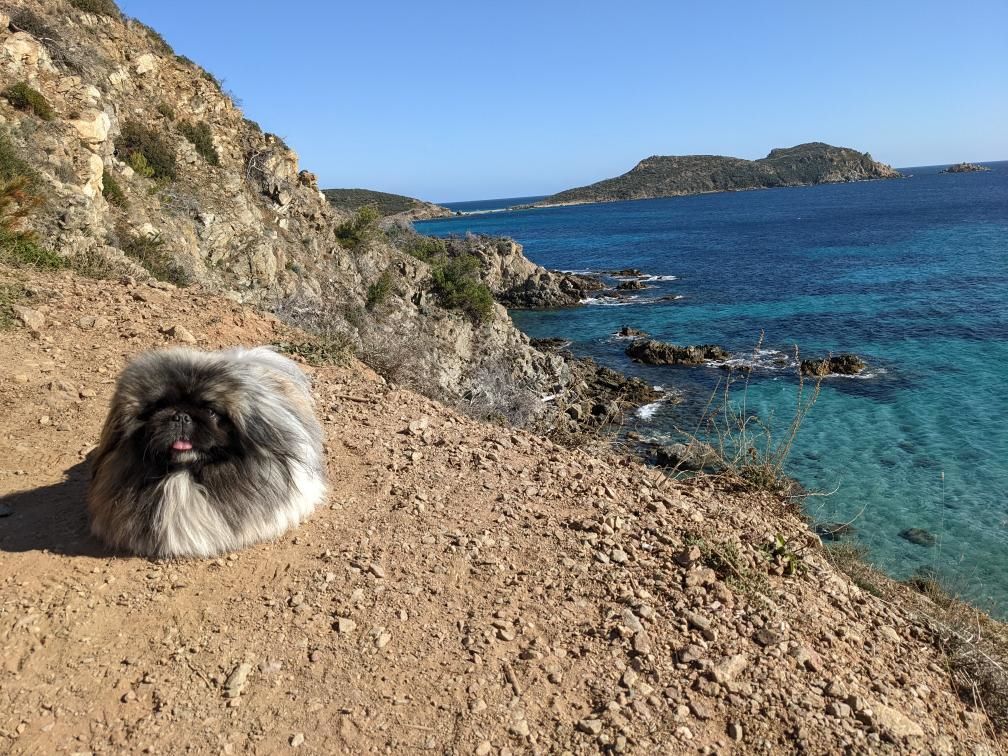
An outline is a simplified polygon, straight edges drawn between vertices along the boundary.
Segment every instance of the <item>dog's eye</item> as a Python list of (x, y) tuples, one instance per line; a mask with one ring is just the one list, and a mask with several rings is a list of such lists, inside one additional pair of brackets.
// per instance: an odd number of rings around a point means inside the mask
[(216, 418), (219, 414), (212, 408), (208, 408), (207, 411), (209, 417), (212, 418)]

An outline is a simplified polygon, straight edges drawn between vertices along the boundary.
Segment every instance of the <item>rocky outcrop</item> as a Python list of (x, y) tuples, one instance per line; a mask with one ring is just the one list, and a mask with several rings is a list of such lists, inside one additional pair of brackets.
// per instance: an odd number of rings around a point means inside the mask
[[(387, 377), (452, 402), (472, 395), (488, 377), (527, 399), (523, 418), (530, 421), (555, 411), (542, 397), (567, 392), (572, 380), (564, 359), (537, 351), (513, 325), (503, 307), (494, 306), (486, 319), (476, 323), (462, 311), (446, 309), (432, 292), (432, 266), (406, 253), (379, 227), (346, 232), (355, 217), (349, 208), (334, 207), (319, 190), (317, 178), (279, 137), (262, 131), (206, 71), (172, 51), (156, 32), (135, 21), (80, 10), (75, 4), (24, 0), (10, 19), (0, 18), (0, 79), (27, 82), (50, 103), (56, 116), (42, 128), (35, 117), (0, 100), (7, 147), (35, 168), (48, 202), (30, 224), (47, 247), (76, 268), (115, 279), (124, 274), (145, 279), (171, 269), (178, 279), (277, 314), (288, 321), (346, 343)], [(482, 260), (487, 278), (502, 302), (518, 308), (576, 305), (594, 285), (589, 279), (546, 271), (523, 258), (519, 245), (487, 244)], [(150, 178), (121, 138), (129, 121), (156, 137), (158, 153), (144, 156), (172, 166), (172, 177)], [(190, 138), (196, 125), (206, 139), (199, 150)]]
[(979, 164), (962, 162), (964, 163), (955, 164), (948, 167), (941, 171), (941, 173), (958, 173), (981, 172), (991, 171), (989, 167)]
[(511, 239), (480, 236), (472, 236), (461, 239), (448, 240), (453, 252), (472, 254), (480, 260), (483, 279), (499, 302), (508, 307), (519, 309), (542, 309), (577, 306), (593, 292), (602, 290), (606, 287), (598, 277), (549, 270), (537, 265), (524, 256), (522, 246)]
[(335, 189), (323, 189), (323, 194), (333, 207), (345, 212), (354, 212), (365, 206), (374, 207), (382, 217), (403, 221), (424, 220), (451, 216), (455, 214), (452, 210), (426, 201), (402, 195), (359, 188), (349, 189)]
[(630, 344), (625, 350), (625, 354), (636, 361), (651, 365), (681, 365), (690, 366), (701, 365), (708, 361), (720, 361), (728, 359), (729, 353), (722, 347), (715, 345), (703, 345), (681, 346), (670, 344), (652, 339), (639, 339)]
[(615, 335), (622, 338), (646, 339), (649, 335), (646, 331), (626, 325), (623, 325)]
[(863, 372), (867, 366), (861, 358), (853, 354), (842, 354), (819, 359), (812, 359), (802, 360), (800, 364), (800, 371), (802, 375), (813, 377), (825, 377), (831, 375), (857, 375)]
[(821, 143), (808, 143), (789, 148), (775, 148), (764, 159), (750, 160), (715, 155), (655, 156), (644, 159), (626, 174), (583, 187), (567, 190), (551, 196), (536, 204), (543, 206), (655, 198), (713, 192), (893, 178), (902, 176), (889, 166), (873, 160), (868, 153)]

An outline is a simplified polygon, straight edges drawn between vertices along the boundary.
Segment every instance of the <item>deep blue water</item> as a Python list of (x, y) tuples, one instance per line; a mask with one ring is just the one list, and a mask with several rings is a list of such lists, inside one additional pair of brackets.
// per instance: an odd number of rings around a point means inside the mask
[[(793, 416), (797, 385), (793, 369), (773, 369), (772, 358), (799, 348), (804, 356), (852, 351), (869, 362), (868, 378), (829, 378), (823, 382), (821, 395), (799, 432), (787, 470), (809, 488), (835, 494), (808, 499), (808, 512), (820, 520), (850, 521), (875, 564), (902, 578), (921, 568), (936, 569), (954, 590), (1002, 616), (1008, 613), (1008, 292), (1008, 162), (1000, 162), (988, 173), (939, 174), (939, 167), (905, 169), (906, 179), (472, 215), (416, 224), (421, 233), (444, 235), (468, 232), (509, 235), (523, 244), (528, 257), (549, 268), (598, 271), (630, 267), (675, 280), (656, 280), (636, 298), (620, 303), (603, 300), (573, 310), (511, 313), (517, 325), (530, 335), (571, 338), (575, 351), (684, 394), (681, 405), (663, 404), (648, 418), (637, 419), (641, 431), (657, 438), (673, 438), (676, 427), (692, 429), (724, 371), (715, 367), (681, 368), (639, 366), (623, 356), (624, 343), (611, 335), (627, 323), (673, 343), (718, 343), (745, 357), (764, 332), (762, 367), (752, 372), (746, 404), (779, 426)], [(898, 536), (910, 527), (926, 528), (938, 538), (938, 545), (927, 549)]]

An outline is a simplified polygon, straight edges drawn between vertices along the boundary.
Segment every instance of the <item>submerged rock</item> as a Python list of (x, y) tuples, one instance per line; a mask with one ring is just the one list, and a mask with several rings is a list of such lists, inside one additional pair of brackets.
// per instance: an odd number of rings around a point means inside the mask
[(859, 356), (848, 353), (818, 359), (801, 360), (800, 369), (802, 375), (814, 377), (824, 377), (830, 375), (858, 375), (868, 366)]
[(815, 523), (812, 529), (821, 539), (831, 541), (837, 541), (847, 537), (853, 536), (855, 532), (855, 528), (851, 525), (847, 523), (827, 522)]
[(730, 356), (724, 348), (717, 345), (705, 345), (679, 346), (651, 339), (641, 339), (635, 341), (626, 348), (625, 354), (636, 361), (653, 365), (699, 365), (709, 360), (725, 360)]
[(906, 540), (917, 545), (928, 547), (934, 546), (937, 541), (936, 537), (928, 531), (922, 528), (909, 528), (900, 532), (899, 535)]

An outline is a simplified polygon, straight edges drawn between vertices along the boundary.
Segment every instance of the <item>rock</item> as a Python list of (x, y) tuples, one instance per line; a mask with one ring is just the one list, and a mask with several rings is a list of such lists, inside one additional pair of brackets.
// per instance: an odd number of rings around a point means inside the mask
[(157, 70), (158, 65), (158, 61), (156, 56), (150, 53), (145, 53), (138, 57), (135, 68), (135, 72), (139, 75), (144, 75)]
[(744, 670), (748, 663), (746, 657), (741, 654), (736, 654), (723, 660), (714, 667), (712, 674), (715, 681), (722, 685), (732, 681)]
[(253, 668), (251, 663), (243, 662), (236, 666), (233, 671), (229, 674), (224, 684), (224, 693), (227, 698), (236, 698), (241, 695), (246, 685), (248, 677)]
[(111, 123), (109, 116), (103, 111), (87, 111), (78, 118), (69, 122), (76, 130), (80, 139), (88, 145), (98, 145), (107, 141)]
[(711, 446), (699, 441), (693, 441), (688, 444), (678, 443), (658, 446), (654, 447), (654, 458), (655, 464), (661, 467), (675, 468), (681, 470), (697, 471), (706, 469), (710, 470), (717, 469), (723, 466), (720, 456)]
[(336, 619), (335, 627), (340, 634), (347, 634), (356, 629), (356, 622), (350, 618), (340, 617)]
[(290, 739), (290, 746), (296, 748), (302, 745), (305, 741), (305, 737), (303, 733), (295, 733)]
[(898, 710), (878, 703), (872, 709), (871, 724), (878, 729), (881, 735), (890, 741), (897, 742), (907, 738), (924, 736), (924, 732), (920, 725)]
[(317, 175), (307, 170), (303, 170), (298, 173), (298, 183), (303, 186), (306, 186), (317, 191), (319, 190), (319, 187)]
[(743, 738), (743, 729), (741, 724), (737, 722), (730, 722), (727, 728), (727, 734), (734, 742), (740, 742)]
[(617, 291), (628, 291), (643, 290), (649, 288), (645, 283), (639, 280), (623, 281), (616, 287)]
[(639, 339), (630, 344), (625, 350), (625, 354), (638, 362), (653, 365), (682, 365), (693, 366), (703, 364), (707, 361), (722, 361), (728, 359), (729, 354), (723, 347), (712, 345), (679, 346), (651, 339)]
[(590, 735), (596, 736), (600, 734), (602, 730), (602, 721), (594, 718), (586, 718), (578, 721), (578, 729), (581, 731)]
[(488, 756), (492, 753), (493, 747), (491, 741), (487, 740), (482, 740), (479, 744), (475, 750), (475, 756)]
[(957, 173), (980, 172), (990, 171), (990, 168), (979, 164), (963, 162), (958, 164), (952, 165), (940, 172), (943, 173)]
[(171, 297), (170, 293), (152, 287), (146, 286), (133, 291), (131, 295), (134, 300), (147, 303), (158, 304), (167, 304)]
[(862, 373), (867, 366), (863, 360), (856, 355), (847, 353), (820, 359), (812, 359), (802, 360), (800, 364), (800, 371), (802, 375), (814, 377), (825, 377), (831, 375), (856, 375)]
[(922, 528), (907, 528), (899, 533), (900, 537), (910, 542), (920, 546), (931, 547), (935, 545), (937, 541), (936, 537), (928, 531)]
[(45, 315), (37, 310), (27, 307), (13, 304), (11, 308), (19, 321), (30, 330), (37, 332), (41, 330), (45, 325), (46, 320)]
[(708, 619), (702, 615), (692, 611), (686, 611), (685, 617), (689, 626), (699, 631), (704, 638), (709, 641), (715, 640), (715, 634)]
[(650, 335), (645, 331), (624, 324), (619, 330), (616, 335), (623, 338), (628, 338), (641, 339), (646, 338)]
[[(45, 47), (31, 35), (22, 30), (10, 35), (3, 41), (2, 50), (5, 57), (10, 60), (20, 76), (29, 77), (37, 73), (39, 69), (54, 70), (48, 53)], [(8, 26), (3, 26), (5, 32)]]
[(628, 561), (629, 557), (626, 552), (619, 548), (614, 548), (610, 554), (610, 559), (613, 563), (620, 564), (624, 563)]
[(851, 525), (847, 523), (824, 522), (814, 524), (812, 529), (814, 533), (824, 540), (833, 541), (837, 541), (847, 537), (853, 536), (855, 532), (855, 528)]
[(104, 164), (101, 156), (91, 153), (87, 159), (87, 168), (84, 181), (82, 185), (82, 191), (85, 196), (92, 199), (102, 194), (104, 185), (103, 181), (104, 171)]
[(376, 562), (373, 562), (368, 565), (368, 570), (371, 574), (377, 578), (384, 579), (386, 575), (384, 567), (380, 563)]
[(162, 330), (162, 332), (169, 337), (180, 342), (190, 344), (195, 344), (197, 340), (191, 332), (183, 326), (179, 324), (174, 324)]

